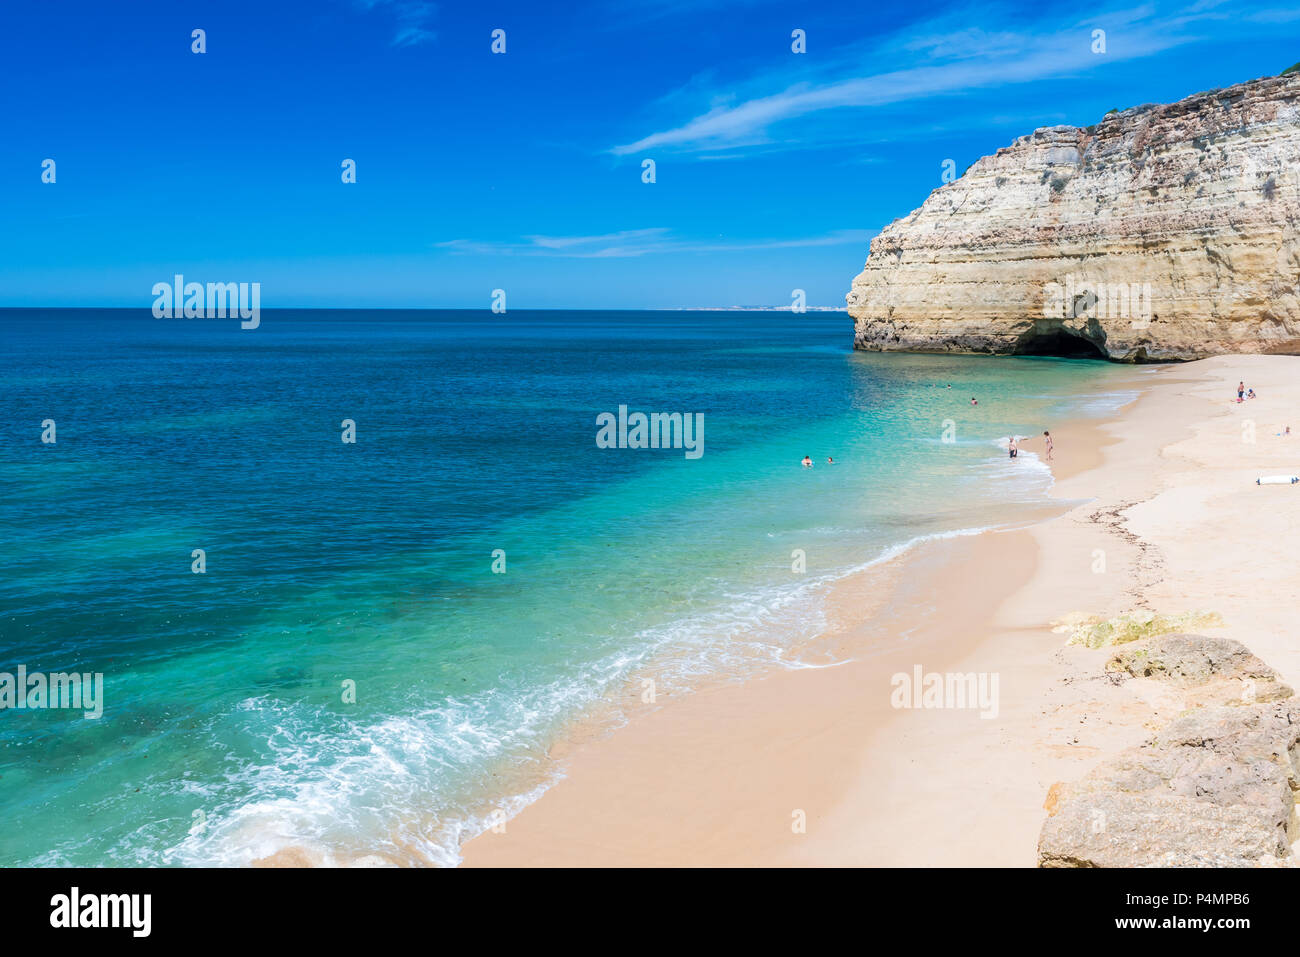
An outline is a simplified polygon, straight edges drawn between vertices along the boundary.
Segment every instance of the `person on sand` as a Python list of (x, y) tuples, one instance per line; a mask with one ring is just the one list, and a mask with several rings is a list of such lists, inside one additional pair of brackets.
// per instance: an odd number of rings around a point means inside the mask
[(1011, 436), (1009, 439), (1008, 445), (1009, 457), (1014, 460), (1017, 457), (1018, 449), (1017, 437)]
[(810, 456), (805, 455), (800, 464), (805, 468), (813, 468), (813, 462)]
[(1054, 445), (1050, 432), (1045, 430), (1043, 434), (1045, 438), (1046, 454), (1046, 461), (1053, 461), (1053, 453)]
[(1244, 380), (1239, 383), (1237, 388), (1238, 402), (1242, 403), (1245, 389)]
[(1247, 393), (1247, 398), (1252, 399), (1256, 398), (1256, 394), (1252, 387)]

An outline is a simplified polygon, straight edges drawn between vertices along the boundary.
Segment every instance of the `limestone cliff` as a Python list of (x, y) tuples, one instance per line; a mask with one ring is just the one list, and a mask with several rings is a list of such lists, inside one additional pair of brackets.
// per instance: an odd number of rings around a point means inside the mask
[(872, 241), (865, 267), (846, 296), (859, 350), (947, 352), (1094, 354), (1131, 362), (1188, 359), (1223, 353), (1300, 353), (1300, 79), (1299, 75), (1267, 78), (1195, 95), (1171, 105), (1147, 105), (1109, 114), (1094, 127), (1045, 127), (974, 163), (960, 178), (935, 190), (914, 213), (889, 225)]

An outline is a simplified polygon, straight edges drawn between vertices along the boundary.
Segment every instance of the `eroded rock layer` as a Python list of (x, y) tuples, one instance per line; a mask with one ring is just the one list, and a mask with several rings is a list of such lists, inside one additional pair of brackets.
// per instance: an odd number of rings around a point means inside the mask
[(1126, 646), (1107, 663), (1107, 671), (1118, 676), (1169, 683), (1184, 692), (1182, 714), (1139, 746), (1105, 760), (1079, 781), (1053, 784), (1045, 804), (1048, 814), (1039, 836), (1038, 860), (1041, 867), (1236, 866), (1295, 865), (1296, 793), (1300, 788), (1300, 698), (1271, 669), (1235, 640), (1175, 633)]
[(872, 241), (865, 268), (854, 280), (847, 299), (858, 349), (889, 351), (1090, 354), (1128, 361), (1188, 359), (1223, 353), (1300, 353), (1300, 79), (1300, 75), (1262, 79), (1196, 95), (1170, 105), (1141, 106), (1108, 115), (1094, 127), (1045, 127), (974, 163), (960, 178), (939, 188), (914, 213), (889, 225)]

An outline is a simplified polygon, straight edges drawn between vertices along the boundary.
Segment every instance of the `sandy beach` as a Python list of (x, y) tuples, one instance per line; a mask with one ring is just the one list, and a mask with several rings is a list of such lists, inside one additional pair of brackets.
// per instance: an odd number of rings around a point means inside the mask
[[(925, 543), (891, 563), (885, 574), (840, 582), (831, 598), (830, 640), (848, 663), (828, 668), (782, 671), (745, 683), (712, 687), (646, 708), (615, 730), (581, 729), (555, 754), (566, 777), (501, 828), (464, 844), (464, 866), (864, 865), (875, 866), (1033, 866), (1046, 793), (1054, 782), (1073, 778), (1168, 720), (1173, 703), (1138, 686), (1105, 680), (1105, 651), (1067, 644), (1059, 623), (1078, 616), (1109, 617), (1145, 609), (1165, 616), (1207, 610), (1224, 620), (1211, 634), (1240, 640), (1292, 685), (1300, 684), (1300, 644), (1292, 636), (1300, 486), (1255, 486), (1257, 476), (1300, 472), (1300, 435), (1282, 436), (1300, 400), (1300, 359), (1280, 356), (1232, 356), (1132, 371), (1140, 397), (1112, 421), (1090, 425), (1049, 423), (1056, 438), (1054, 515), (1021, 528)], [(891, 703), (891, 677), (922, 671), (974, 673), (997, 679), (996, 708), (898, 708)], [(1236, 403), (1237, 381), (1257, 390), (1258, 398)], [(1041, 455), (1041, 435), (1023, 446)]]

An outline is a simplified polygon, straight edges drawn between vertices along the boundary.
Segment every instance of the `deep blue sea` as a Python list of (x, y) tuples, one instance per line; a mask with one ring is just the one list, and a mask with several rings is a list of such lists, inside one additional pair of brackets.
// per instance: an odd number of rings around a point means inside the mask
[[(220, 319), (156, 319), (146, 310), (7, 310), (0, 324), (0, 671), (103, 673), (103, 717), (52, 709), (0, 710), (0, 864), (245, 864), (292, 846), (342, 865), (375, 856), (399, 864), (455, 864), (459, 842), (541, 792), (553, 772), (545, 752), (567, 728), (646, 675), (669, 688), (813, 662), (827, 584), (919, 538), (1009, 523), (1042, 508), (1051, 474), (1031, 453), (1011, 464), (996, 442), (1011, 433), (1036, 435), (1066, 418), (1107, 415), (1132, 396), (1130, 370), (1083, 360), (854, 354), (851, 322), (844, 313), (684, 312), (264, 311), (258, 330)], [(598, 448), (597, 416), (627, 410), (703, 414), (703, 455), (692, 460), (680, 449)], [(342, 441), (346, 419), (355, 422), (355, 443)]]

